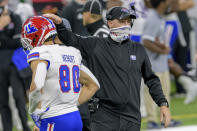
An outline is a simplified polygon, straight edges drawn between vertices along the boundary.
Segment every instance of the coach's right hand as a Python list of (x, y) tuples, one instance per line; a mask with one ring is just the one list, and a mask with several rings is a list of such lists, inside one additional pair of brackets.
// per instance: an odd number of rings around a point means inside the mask
[(61, 24), (62, 22), (62, 18), (54, 14), (47, 13), (49, 14), (43, 14), (43, 16), (48, 18), (52, 20), (55, 24)]

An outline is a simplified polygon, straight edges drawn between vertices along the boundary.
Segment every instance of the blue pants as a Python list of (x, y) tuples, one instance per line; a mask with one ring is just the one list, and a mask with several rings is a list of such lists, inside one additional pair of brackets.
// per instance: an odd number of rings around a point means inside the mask
[(82, 126), (83, 128), (81, 117), (79, 111), (76, 111), (74, 112), (62, 115), (49, 118), (43, 119), (41, 120), (41, 124), (40, 131), (82, 131)]

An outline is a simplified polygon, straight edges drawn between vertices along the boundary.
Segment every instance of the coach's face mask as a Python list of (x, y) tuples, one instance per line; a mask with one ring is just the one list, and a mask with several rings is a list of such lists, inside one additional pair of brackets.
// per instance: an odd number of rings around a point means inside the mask
[(125, 40), (129, 39), (130, 37), (131, 30), (131, 26), (127, 25), (128, 26), (123, 26), (116, 28), (111, 28), (110, 31), (110, 35), (113, 40), (120, 43)]

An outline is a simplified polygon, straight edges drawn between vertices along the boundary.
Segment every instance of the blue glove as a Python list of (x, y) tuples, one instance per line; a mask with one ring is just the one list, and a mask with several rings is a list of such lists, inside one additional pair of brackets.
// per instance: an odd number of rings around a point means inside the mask
[(41, 124), (40, 115), (41, 117), (42, 111), (37, 109), (36, 111), (31, 114), (30, 114), (32, 118), (32, 119), (37, 127), (40, 128)]

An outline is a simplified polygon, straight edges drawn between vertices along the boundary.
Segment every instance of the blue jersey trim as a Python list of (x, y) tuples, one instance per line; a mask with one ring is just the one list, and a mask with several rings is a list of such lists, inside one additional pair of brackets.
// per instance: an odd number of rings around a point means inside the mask
[(39, 56), (39, 52), (35, 52), (33, 53), (28, 55), (28, 60), (34, 58), (39, 58), (40, 54)]

